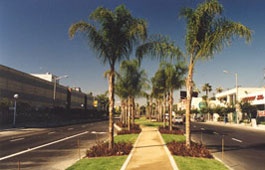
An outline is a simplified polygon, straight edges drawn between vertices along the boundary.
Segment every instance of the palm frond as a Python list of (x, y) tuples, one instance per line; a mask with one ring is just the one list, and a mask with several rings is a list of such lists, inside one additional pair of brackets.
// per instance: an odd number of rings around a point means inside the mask
[(151, 37), (147, 42), (139, 46), (136, 50), (136, 55), (139, 60), (140, 60), (144, 57), (142, 56), (148, 55), (153, 59), (157, 59), (157, 58), (161, 60), (167, 58), (173, 59), (178, 59), (183, 55), (180, 49), (176, 46), (175, 46), (174, 42), (170, 42), (169, 38), (164, 36), (158, 35)]
[(215, 54), (221, 51), (225, 46), (229, 46), (235, 38), (239, 37), (240, 38), (245, 38), (247, 44), (248, 43), (250, 42), (252, 33), (250, 29), (240, 23), (231, 21), (224, 18), (219, 18), (213, 25), (212, 32), (211, 32), (205, 37), (205, 41), (202, 45), (200, 50), (197, 56), (201, 56), (201, 59), (208, 59), (212, 57)]

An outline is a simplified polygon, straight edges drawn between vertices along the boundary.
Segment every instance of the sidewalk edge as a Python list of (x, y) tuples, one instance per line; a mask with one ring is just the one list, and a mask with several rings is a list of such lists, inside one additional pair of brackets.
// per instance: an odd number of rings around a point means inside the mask
[(126, 160), (123, 164), (123, 165), (120, 170), (125, 170), (127, 167), (131, 159), (137, 145), (137, 143), (138, 143), (140, 138), (142, 134), (142, 130), (138, 137), (136, 141), (133, 146), (133, 148), (128, 156)]
[(215, 160), (219, 161), (220, 162), (224, 165), (225, 165), (225, 168), (226, 166), (229, 170), (233, 170), (233, 168), (232, 168), (225, 163), (220, 159), (216, 157), (216, 156), (212, 154)]
[(158, 129), (157, 132), (159, 135), (160, 139), (163, 143), (164, 150), (165, 150), (169, 158), (171, 165), (173, 169), (174, 170), (179, 170), (177, 165), (172, 155), (167, 147), (166, 143), (164, 141), (160, 132), (159, 131)]

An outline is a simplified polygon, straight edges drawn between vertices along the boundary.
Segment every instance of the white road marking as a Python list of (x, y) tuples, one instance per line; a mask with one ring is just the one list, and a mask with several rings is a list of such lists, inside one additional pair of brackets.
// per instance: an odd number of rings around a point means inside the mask
[(201, 130), (205, 130), (205, 128), (201, 128)]
[(220, 133), (216, 132), (212, 132), (217, 135)]
[(104, 134), (108, 132), (99, 132), (93, 131), (90, 133), (95, 134)]
[(244, 141), (234, 138), (231, 139), (240, 143), (242, 143)]
[(26, 138), (16, 138), (18, 139), (13, 139), (9, 141), (12, 142), (23, 140)]
[(68, 128), (68, 130), (73, 130), (75, 128)]
[(49, 132), (48, 135), (56, 133), (53, 131), (51, 132)]
[(3, 157), (0, 158), (0, 161), (3, 160), (19, 155), (38, 149), (51, 145), (57, 143), (73, 138), (79, 136), (83, 135), (88, 133), (88, 131), (86, 131), (78, 134), (63, 138), (59, 140), (55, 141), (45, 144), (32, 148), (29, 148), (23, 151), (16, 153)]

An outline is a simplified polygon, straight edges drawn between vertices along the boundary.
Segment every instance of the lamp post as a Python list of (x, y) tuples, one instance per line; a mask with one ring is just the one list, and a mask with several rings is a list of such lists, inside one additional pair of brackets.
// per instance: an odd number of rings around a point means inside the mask
[(53, 97), (54, 106), (55, 106), (56, 94), (56, 89), (57, 81), (63, 78), (67, 78), (69, 76), (67, 75), (62, 75), (64, 76), (55, 77), (54, 80), (54, 84)]
[[(236, 83), (235, 81), (236, 85), (236, 90), (235, 103), (238, 108), (237, 104), (238, 106), (238, 75), (239, 74), (235, 73), (234, 72), (235, 78)], [(237, 121), (236, 119), (237, 124), (239, 124), (238, 114), (238, 110), (236, 107), (236, 117)], [(222, 71), (227, 74), (230, 74), (228, 73), (232, 74), (234, 74), (226, 70)]]
[(17, 111), (16, 100), (18, 99), (19, 95), (18, 94), (14, 94), (14, 112), (13, 123), (13, 127), (17, 126), (16, 125), (16, 109)]

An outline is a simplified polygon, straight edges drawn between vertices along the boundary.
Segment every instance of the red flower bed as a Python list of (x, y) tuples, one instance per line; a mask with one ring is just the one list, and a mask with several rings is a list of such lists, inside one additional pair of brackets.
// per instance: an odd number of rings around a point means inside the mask
[(86, 156), (89, 157), (95, 157), (110, 156), (127, 155), (128, 155), (133, 147), (133, 144), (131, 143), (127, 143), (123, 142), (115, 143), (113, 149), (110, 150), (108, 147), (108, 143), (103, 143), (103, 142), (101, 143), (96, 144), (98, 145), (92, 146), (88, 151), (87, 149)]
[(172, 131), (170, 131), (168, 126), (164, 127), (160, 126), (159, 129), (160, 133), (165, 134), (172, 134), (183, 135), (184, 134), (183, 130), (179, 129), (180, 128), (173, 127)]
[(187, 148), (185, 143), (181, 143), (177, 142), (173, 141), (175, 142), (168, 143), (167, 146), (169, 150), (170, 150), (173, 155), (184, 156), (196, 157), (209, 158), (213, 158), (213, 157), (208, 149), (204, 146), (199, 144), (193, 143), (191, 144), (190, 148)]

